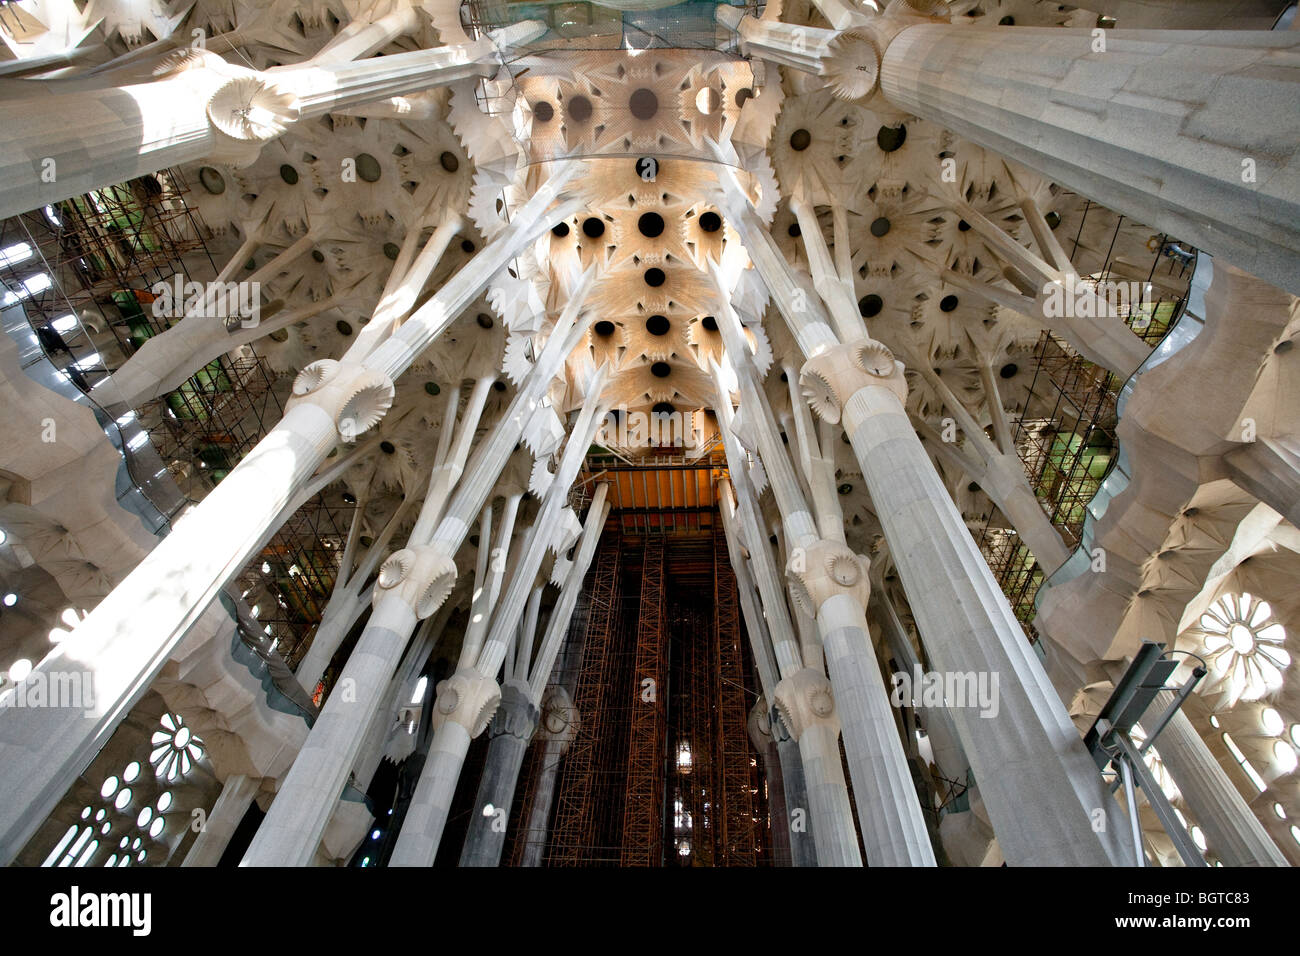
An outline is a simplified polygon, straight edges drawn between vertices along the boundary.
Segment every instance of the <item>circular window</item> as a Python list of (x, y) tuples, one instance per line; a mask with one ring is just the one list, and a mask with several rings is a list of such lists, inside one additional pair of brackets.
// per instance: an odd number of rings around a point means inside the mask
[(589, 238), (598, 238), (604, 234), (605, 230), (605, 224), (601, 219), (594, 217), (589, 217), (582, 223), (582, 230), (585, 236)]
[(879, 295), (873, 294), (868, 294), (859, 300), (858, 306), (861, 316), (866, 317), (873, 317), (879, 314), (883, 308), (883, 300)]
[(665, 316), (659, 315), (653, 315), (646, 320), (645, 327), (650, 334), (657, 336), (662, 336), (668, 333), (670, 326), (669, 320)]
[(675, 406), (668, 402), (658, 402), (652, 408), (652, 413), (658, 415), (672, 415), (675, 411)]
[(603, 337), (611, 336), (615, 330), (615, 326), (613, 322), (606, 320), (602, 320), (595, 323), (593, 330), (596, 335)]
[(565, 237), (570, 233), (570, 228), (568, 224), (564, 222), (560, 222), (552, 228), (552, 234), (561, 238)]
[(705, 87), (698, 92), (695, 101), (697, 110), (703, 115), (711, 115), (721, 108), (722, 102), (721, 94), (715, 89), (711, 87)]
[(878, 217), (871, 223), (870, 228), (871, 234), (878, 238), (884, 237), (891, 230), (891, 224), (889, 219), (885, 217)]
[(157, 811), (161, 813), (168, 811), (174, 803), (173, 795), (171, 791), (166, 791), (161, 794), (156, 802)]
[(539, 101), (533, 105), (533, 112), (536, 119), (541, 122), (548, 122), (554, 117), (554, 109), (550, 103), (545, 101)]
[(969, 231), (971, 227), (969, 223), (965, 219), (960, 219), (957, 225), (959, 232), (964, 232)]
[(665, 362), (654, 362), (651, 367), (652, 374), (656, 377), (663, 378), (668, 377), (671, 372), (671, 366)]
[(794, 131), (790, 136), (789, 143), (792, 149), (796, 151), (804, 151), (811, 145), (811, 135), (809, 131), (801, 128)]
[(127, 765), (123, 772), (123, 781), (127, 783), (133, 783), (138, 777), (141, 770), (141, 766), (139, 762), (133, 761)]
[(741, 108), (750, 99), (754, 98), (754, 94), (752, 88), (743, 88), (738, 90), (735, 96), (736, 107)]
[(199, 168), (198, 174), (200, 183), (209, 194), (218, 195), (224, 193), (226, 186), (224, 178), (218, 170), (208, 166)]
[(1280, 713), (1274, 708), (1269, 707), (1264, 709), (1261, 714), (1261, 722), (1265, 732), (1271, 736), (1281, 736), (1285, 728), (1285, 723)]
[(953, 311), (958, 307), (959, 301), (957, 296), (953, 295), (949, 295), (944, 297), (940, 300), (939, 307), (942, 312), (948, 313)]
[(1055, 211), (1049, 211), (1044, 217), (1049, 227), (1054, 230), (1061, 224), (1061, 217), (1059, 213)]
[(1000, 368), (999, 373), (1000, 377), (1004, 379), (1009, 379), (1014, 377), (1019, 371), (1017, 363), (1008, 363)]
[(445, 151), (441, 153), (439, 161), (442, 168), (449, 173), (454, 173), (458, 171), (459, 167), (459, 158), (453, 153), (449, 151)]
[(149, 836), (156, 839), (163, 831), (165, 827), (165, 821), (160, 817), (155, 819), (149, 829)]
[(380, 442), (380, 450), (387, 455), (391, 455), (395, 453), (396, 449), (394, 444), (389, 441), (385, 440)]
[(149, 824), (153, 817), (153, 808), (146, 806), (140, 812), (136, 819), (137, 826), (143, 829)]
[(476, 322), (479, 327), (486, 330), (494, 328), (494, 322), (493, 317), (485, 313), (479, 313), (476, 317)]
[(645, 270), (644, 277), (646, 284), (652, 287), (659, 287), (663, 285), (666, 280), (666, 275), (661, 269), (655, 268)]
[(722, 225), (722, 218), (715, 212), (709, 211), (702, 214), (699, 219), (700, 229), (707, 233), (713, 233), (718, 231)]
[(893, 127), (882, 126), (877, 132), (877, 145), (883, 152), (893, 152), (902, 147), (906, 139), (907, 132), (905, 125), (901, 124), (899, 126)]
[(701, 324), (705, 330), (712, 332), (718, 332), (718, 327), (717, 322), (715, 317), (711, 315), (707, 315), (702, 318)]
[(125, 808), (131, 801), (132, 792), (130, 788), (124, 788), (118, 793), (114, 803), (116, 809), (121, 810)]
[(400, 253), (400, 248), (396, 243), (388, 242), (383, 245), (382, 249), (384, 256), (391, 261), (395, 261), (398, 257)]
[(366, 182), (371, 183), (377, 182), (381, 177), (382, 169), (378, 160), (368, 153), (361, 153), (356, 158), (356, 171), (359, 178)]
[(663, 233), (665, 226), (662, 216), (654, 212), (648, 212), (641, 215), (638, 220), (638, 229), (642, 235), (650, 238), (654, 238), (659, 236)]
[(279, 175), (286, 184), (294, 185), (299, 182), (299, 175), (294, 167), (288, 164), (282, 164), (279, 168)]
[(101, 787), (101, 797), (106, 799), (112, 796), (117, 791), (119, 780), (114, 775), (106, 778)]
[(629, 99), (629, 108), (632, 114), (636, 119), (644, 121), (651, 119), (657, 114), (659, 105), (657, 97), (652, 90), (641, 88), (632, 93)]
[(585, 122), (591, 118), (593, 110), (592, 103), (587, 97), (579, 95), (569, 100), (567, 110), (569, 118), (577, 122), (581, 123)]

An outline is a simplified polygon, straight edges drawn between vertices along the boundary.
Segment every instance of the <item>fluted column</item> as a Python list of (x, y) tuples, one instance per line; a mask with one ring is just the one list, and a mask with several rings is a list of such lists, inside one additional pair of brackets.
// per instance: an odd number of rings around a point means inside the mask
[[(1011, 865), (1126, 865), (1132, 858), (1119, 812), (1016, 619), (913, 428), (903, 404), (907, 393), (901, 366), (885, 346), (869, 339), (823, 351), (805, 364), (800, 381), (815, 411), (827, 421), (841, 421), (853, 446), (933, 667), (942, 680), (961, 678), (969, 689), (984, 686), (987, 699), (948, 700), (948, 710), (973, 768), (1005, 857)], [(1099, 833), (1093, 826), (1093, 813), (1102, 811), (1112, 823)]]
[(879, 86), (893, 105), (942, 126), (1142, 223), (1200, 248), (1295, 294), (1300, 294), (1300, 157), (1300, 31), (1093, 30), (1025, 27), (1001, 28), (926, 24), (908, 27), (889, 42), (882, 63)]
[(181, 865), (185, 867), (213, 867), (217, 865), (260, 788), (261, 780), (241, 774), (228, 777), (216, 802), (202, 823), (202, 827)]
[(469, 827), (460, 859), (460, 866), (493, 867), (499, 864), (518, 779), (527, 747), (538, 724), (539, 710), (532, 704), (526, 684), (515, 680), (506, 682), (501, 691), (501, 703), (489, 726), (489, 742), (486, 760), (475, 801), (472, 806)]
[[(1155, 740), (1155, 747), (1197, 822), (1205, 832), (1208, 843), (1226, 866), (1286, 866), (1290, 865), (1184, 713), (1180, 708)], [(1162, 713), (1173, 703), (1174, 695), (1166, 691), (1158, 694), (1148, 712), (1148, 719)]]
[(525, 21), (469, 44), (434, 48), (350, 63), (301, 65), (257, 71), (234, 65), (209, 51), (187, 50), (175, 53), (162, 65), (163, 79), (118, 88), (60, 91), (56, 86), (35, 86), (30, 96), (0, 100), (0, 127), (10, 133), (0, 144), (0, 219), (165, 168), (203, 160), (244, 165), (254, 162), (263, 146), (293, 124), (335, 110), (478, 76), (491, 76), (498, 67), (500, 40), (523, 44), (546, 29), (538, 21)]
[(575, 737), (579, 718), (568, 692), (561, 686), (552, 686), (543, 700), (537, 736), (544, 746), (532, 803), (523, 838), (525, 842), (521, 865), (525, 867), (540, 867), (543, 862), (560, 761)]

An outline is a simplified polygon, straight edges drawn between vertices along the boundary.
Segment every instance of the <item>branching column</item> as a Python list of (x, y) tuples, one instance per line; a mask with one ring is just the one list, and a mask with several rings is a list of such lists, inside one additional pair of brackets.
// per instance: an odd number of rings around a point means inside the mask
[(1300, 117), (1300, 34), (1295, 31), (1161, 31), (980, 27), (927, 24), (908, 27), (888, 42), (880, 73), (881, 91), (893, 105), (942, 126), (1136, 220), (1196, 246), (1293, 293), (1300, 293)]

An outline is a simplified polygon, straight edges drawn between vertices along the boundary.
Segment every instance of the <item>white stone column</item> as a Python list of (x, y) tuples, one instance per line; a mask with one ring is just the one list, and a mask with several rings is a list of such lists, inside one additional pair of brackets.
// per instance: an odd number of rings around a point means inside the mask
[(203, 822), (202, 827), (181, 865), (185, 867), (216, 867), (236, 830), (243, 819), (261, 786), (260, 779), (239, 774), (228, 777), (217, 800)]
[(978, 27), (927, 24), (908, 27), (889, 42), (881, 65), (880, 90), (893, 105), (931, 121), (1140, 222), (1189, 243), (1296, 294), (1300, 292), (1300, 118), (1300, 31), (1104, 30), (1096, 37), (1090, 29)]
[[(1205, 832), (1208, 843), (1226, 866), (1291, 866), (1211, 752), (1186, 715), (1179, 709), (1157, 737), (1154, 746), (1199, 825)], [(1167, 691), (1158, 693), (1147, 714), (1148, 720), (1153, 720), (1173, 703), (1174, 695)]]
[[(393, 381), (464, 309), (495, 274), (550, 225), (573, 212), (577, 200), (556, 201), (558, 190), (578, 169), (567, 163), (533, 196), (516, 217), (389, 339), (359, 363), (349, 359), (315, 361), (299, 374), (284, 417), (200, 504), (178, 521), (172, 531), (35, 670), (44, 675), (75, 672), (93, 681), (95, 704), (89, 708), (0, 708), (0, 765), (7, 769), (0, 781), (0, 865), (11, 860), (146, 688), (221, 586), (247, 563), (285, 508), (339, 442), (366, 432), (386, 414), (394, 395)], [(485, 467), (472, 483), (495, 480), (523, 429), (516, 417), (505, 429), (518, 428), (503, 445), (495, 472)], [(557, 351), (580, 331), (559, 323)], [(572, 322), (583, 302), (578, 296), (560, 319)], [(451, 525), (458, 547), (467, 519)], [(551, 376), (571, 347), (550, 360)]]
[(297, 65), (258, 72), (231, 64), (209, 51), (181, 50), (164, 62), (165, 75), (156, 81), (122, 87), (61, 92), (56, 85), (35, 85), (30, 96), (0, 100), (0, 127), (10, 132), (0, 144), (0, 219), (165, 168), (203, 160), (246, 165), (255, 161), (263, 145), (282, 134), (291, 124), (339, 109), (497, 72), (500, 43), (524, 43), (544, 32), (544, 24), (528, 20), (475, 42), (368, 59), (357, 63)]
[[(975, 774), (1004, 854), (1011, 865), (1126, 865), (1132, 858), (1120, 813), (1058, 699), (1042, 667), (912, 427), (904, 406), (906, 389), (901, 366), (882, 343), (866, 340), (824, 351), (805, 363), (800, 382), (815, 411), (827, 421), (842, 421), (871, 494), (931, 662), (941, 677), (960, 675), (968, 687), (984, 686), (990, 699), (986, 707), (973, 699), (949, 701), (948, 709)], [(1103, 832), (1094, 831), (1093, 815), (1100, 810), (1110, 822)]]

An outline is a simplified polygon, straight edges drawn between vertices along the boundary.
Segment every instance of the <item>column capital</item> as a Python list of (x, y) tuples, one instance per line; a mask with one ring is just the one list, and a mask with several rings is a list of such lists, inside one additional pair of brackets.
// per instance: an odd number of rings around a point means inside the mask
[(513, 679), (505, 682), (500, 691), (500, 704), (491, 721), (489, 732), (489, 737), (510, 736), (526, 742), (530, 740), (538, 726), (539, 718), (539, 710), (532, 702), (527, 683)]
[(774, 737), (770, 707), (765, 698), (761, 695), (750, 710), (747, 720), (747, 729), (752, 744), (760, 753), (764, 752)]
[(811, 668), (805, 668), (781, 680), (774, 691), (775, 707), (781, 721), (797, 741), (807, 729), (817, 726), (829, 728), (838, 734), (840, 727), (831, 684), (825, 675)]
[(393, 596), (405, 602), (415, 613), (419, 619), (427, 618), (439, 608), (450, 594), (458, 577), (454, 560), (441, 551), (429, 546), (400, 549), (388, 557), (380, 569), (374, 592), (376, 605), (382, 597)]
[(449, 678), (439, 682), (436, 689), (435, 706), (431, 721), (435, 734), (448, 722), (458, 723), (467, 730), (471, 738), (476, 737), (488, 726), (502, 700), (502, 693), (495, 680), (484, 676), (473, 667), (462, 666)]
[(333, 419), (343, 440), (348, 441), (375, 426), (384, 416), (393, 403), (395, 390), (392, 380), (383, 372), (352, 362), (325, 359), (311, 363), (302, 369), (294, 379), (291, 396), (286, 404), (286, 412), (296, 404), (305, 403), (317, 405)]
[(908, 392), (903, 364), (896, 360), (891, 350), (884, 344), (871, 339), (862, 339), (833, 347), (809, 359), (800, 371), (800, 386), (805, 399), (820, 418), (830, 423), (839, 423), (844, 406), (853, 395), (865, 388), (880, 387), (889, 389), (905, 404)]
[(787, 581), (792, 597), (799, 608), (811, 617), (816, 618), (823, 604), (832, 597), (843, 595), (851, 598), (865, 609), (870, 596), (869, 561), (866, 557), (856, 554), (843, 544), (823, 539), (806, 546), (793, 548), (786, 572)]
[(559, 742), (561, 755), (565, 752), (576, 737), (579, 721), (579, 714), (567, 691), (560, 686), (551, 686), (543, 697), (541, 709), (541, 716), (537, 731), (538, 736), (544, 740), (555, 740)]

